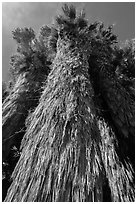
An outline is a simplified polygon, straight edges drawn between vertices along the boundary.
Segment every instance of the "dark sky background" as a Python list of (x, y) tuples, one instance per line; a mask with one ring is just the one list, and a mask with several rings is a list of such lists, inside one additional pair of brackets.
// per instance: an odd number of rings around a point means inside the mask
[[(32, 27), (35, 31), (35, 33), (38, 33), (40, 27), (45, 24), (50, 25), (53, 21), (54, 16), (58, 14), (61, 9), (63, 2), (51, 2), (53, 3), (45, 2), (25, 2), (27, 3), (11, 2), (13, 3), (4, 2), (2, 5), (2, 80), (7, 82), (9, 78), (8, 73), (10, 57), (16, 50), (16, 44), (12, 37), (12, 32), (15, 28), (20, 27)], [(84, 8), (86, 13), (86, 18), (89, 19), (89, 22), (93, 22), (97, 20), (104, 22), (105, 26), (112, 25), (110, 24), (115, 24), (114, 33), (118, 35), (119, 42), (122, 44), (126, 40), (135, 38), (135, 3), (131, 2), (77, 2), (73, 3), (79, 10)]]

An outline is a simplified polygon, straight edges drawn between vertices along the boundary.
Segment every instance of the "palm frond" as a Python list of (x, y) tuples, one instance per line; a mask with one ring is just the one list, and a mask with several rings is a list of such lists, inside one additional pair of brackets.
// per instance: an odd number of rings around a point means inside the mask
[(52, 27), (51, 28), (51, 33), (48, 39), (48, 45), (49, 49), (53, 49), (51, 50), (56, 51), (57, 42), (58, 38), (58, 32), (56, 28)]
[(62, 8), (64, 15), (70, 19), (70, 20), (74, 20), (76, 17), (76, 9), (72, 4), (70, 5), (64, 4), (64, 6)]
[(81, 29), (80, 30), (85, 28), (86, 26), (87, 28), (88, 23), (86, 19), (85, 20), (82, 16), (78, 16), (78, 18), (76, 20), (76, 24), (77, 28)]
[(89, 31), (93, 31), (98, 29), (99, 21), (98, 23), (97, 21), (93, 23), (88, 26)]
[(41, 27), (40, 30), (40, 36), (45, 37), (49, 37), (49, 36), (51, 33), (51, 28), (49, 26), (45, 25)]

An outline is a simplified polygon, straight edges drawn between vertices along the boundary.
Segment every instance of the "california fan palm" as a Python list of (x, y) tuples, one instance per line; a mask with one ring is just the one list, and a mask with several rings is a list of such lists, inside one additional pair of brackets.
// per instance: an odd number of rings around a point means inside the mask
[[(46, 77), (48, 73), (49, 68), (46, 64), (46, 56), (44, 52), (44, 63), (40, 59), (39, 50), (36, 51), (37, 40), (35, 39), (34, 30), (26, 28), (22, 29), (17, 28), (13, 33), (13, 38), (17, 40), (18, 45), (17, 54), (11, 57), (11, 62), (12, 68), (11, 66), (12, 79), (14, 78), (13, 84), (10, 92), (8, 96), (3, 103), (3, 122), (2, 126), (3, 140), (3, 159), (5, 160), (9, 153), (11, 145), (16, 141), (21, 141), (20, 137), (23, 132), (24, 135), (25, 124), (25, 120), (27, 116), (29, 111), (33, 110), (33, 108), (37, 105), (40, 93), (41, 93), (42, 84)], [(34, 46), (33, 40), (35, 40), (35, 44)]]
[[(134, 106), (133, 102), (120, 83), (115, 75), (113, 63), (113, 57), (114, 49), (112, 45), (116, 42), (116, 36), (112, 34), (112, 29), (105, 30), (102, 24), (98, 23), (94, 23), (89, 25), (83, 12), (78, 14), (73, 6), (68, 6), (65, 4), (63, 8), (63, 15), (56, 17), (55, 31), (57, 31), (57, 40), (54, 41), (56, 50), (56, 55), (52, 63), (52, 68), (49, 74), (38, 105), (28, 119), (28, 126), (21, 144), (21, 156), (14, 170), (12, 177), (13, 181), (8, 191), (5, 201), (12, 202), (65, 202), (76, 202), (103, 201), (134, 201), (134, 171), (132, 163), (126, 155), (125, 160), (118, 150), (123, 146), (118, 138), (120, 134), (123, 139), (133, 135), (134, 124), (132, 123)], [(54, 44), (50, 40), (49, 46)], [(130, 112), (131, 116), (126, 112)]]

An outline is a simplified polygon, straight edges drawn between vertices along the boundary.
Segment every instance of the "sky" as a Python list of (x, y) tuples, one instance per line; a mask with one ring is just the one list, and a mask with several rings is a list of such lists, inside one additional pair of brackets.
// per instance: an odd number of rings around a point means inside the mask
[[(9, 63), (11, 55), (15, 53), (16, 49), (16, 44), (12, 37), (12, 31), (19, 27), (23, 28), (24, 27), (32, 27), (37, 35), (39, 30), (42, 25), (51, 25), (55, 16), (60, 13), (63, 2), (3, 2), (2, 5), (2, 81), (8, 81), (9, 79), (8, 71), (10, 66)], [(131, 39), (135, 38), (135, 2), (77, 2), (73, 3), (79, 11), (84, 8), (86, 14), (86, 18), (91, 22), (98, 20), (103, 22), (105, 26), (114, 24), (114, 32), (118, 37), (120, 44), (124, 43), (127, 39)]]

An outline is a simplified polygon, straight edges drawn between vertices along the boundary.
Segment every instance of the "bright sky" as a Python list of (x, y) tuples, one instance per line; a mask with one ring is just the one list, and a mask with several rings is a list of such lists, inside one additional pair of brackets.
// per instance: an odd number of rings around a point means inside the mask
[[(27, 2), (23, 3), (15, 2), (3, 2), (2, 5), (2, 71), (2, 81), (8, 81), (8, 73), (10, 57), (16, 50), (16, 44), (12, 38), (12, 32), (15, 28), (20, 27), (32, 27), (37, 34), (40, 27), (45, 24), (51, 24), (55, 15), (58, 14), (61, 9), (62, 3), (56, 2)], [(106, 26), (108, 25), (115, 24), (114, 31), (118, 36), (120, 42), (124, 42), (126, 40), (135, 38), (135, 3), (131, 2), (76, 2), (75, 4), (78, 9), (85, 9), (87, 19), (89, 19), (89, 22), (97, 20), (103, 21)]]

